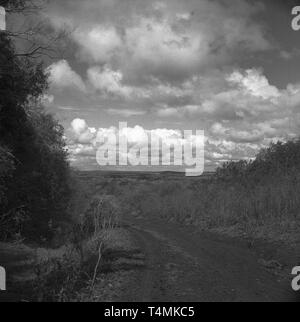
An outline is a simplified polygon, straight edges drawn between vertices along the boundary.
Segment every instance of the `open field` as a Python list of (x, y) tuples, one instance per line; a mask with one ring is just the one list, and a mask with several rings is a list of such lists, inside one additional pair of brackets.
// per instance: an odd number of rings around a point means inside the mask
[(123, 214), (133, 213), (153, 218), (158, 218), (196, 227), (203, 230), (212, 230), (236, 237), (263, 238), (270, 241), (278, 241), (293, 244), (299, 243), (300, 235), (300, 225), (298, 209), (298, 181), (293, 175), (266, 180), (262, 183), (255, 186), (249, 184), (250, 187), (231, 182), (227, 183), (215, 181), (212, 172), (200, 177), (187, 178), (181, 173), (105, 172), (82, 172), (78, 173), (83, 191), (92, 191), (97, 194), (115, 195), (121, 204)]

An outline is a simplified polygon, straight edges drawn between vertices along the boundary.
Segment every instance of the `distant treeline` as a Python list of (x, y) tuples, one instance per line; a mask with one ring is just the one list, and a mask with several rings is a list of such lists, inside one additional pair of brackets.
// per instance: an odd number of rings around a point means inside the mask
[(70, 194), (69, 183), (69, 168), (63, 135), (63, 128), (53, 117), (45, 112), (41, 105), (41, 98), (48, 85), (47, 76), (44, 71), (43, 65), (30, 57), (18, 57), (12, 39), (0, 31), (0, 240), (14, 237), (24, 237), (37, 240), (50, 238), (54, 224), (64, 219)]
[(224, 163), (223, 166), (217, 169), (216, 175), (218, 179), (240, 181), (246, 180), (249, 185), (249, 180), (253, 181), (257, 184), (264, 181), (269, 177), (288, 175), (291, 173), (295, 174), (296, 172), (300, 171), (300, 139), (285, 143), (281, 142), (273, 143), (267, 149), (262, 149), (254, 160), (249, 162), (245, 161), (232, 162)]

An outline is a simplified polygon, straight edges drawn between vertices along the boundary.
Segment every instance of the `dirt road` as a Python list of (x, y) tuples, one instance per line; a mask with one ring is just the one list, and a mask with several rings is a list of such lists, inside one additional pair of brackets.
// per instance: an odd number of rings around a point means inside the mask
[(296, 301), (295, 293), (291, 291), (291, 278), (288, 273), (290, 268), (282, 266), (276, 261), (267, 261), (263, 259), (266, 253), (269, 259), (274, 251), (277, 255), (281, 252), (290, 259), (296, 261), (293, 254), (287, 254), (286, 250), (281, 250), (274, 245), (270, 246), (263, 245), (251, 246), (247, 241), (234, 239), (197, 231), (192, 228), (182, 227), (177, 224), (161, 222), (162, 221), (131, 218), (124, 223), (146, 255), (145, 269), (140, 271), (136, 281), (131, 287), (131, 293), (130, 300), (135, 301), (240, 301)]
[[(165, 222), (158, 219), (151, 219), (131, 217), (125, 219), (121, 228), (115, 230), (115, 241), (110, 252), (105, 255), (106, 262), (102, 264), (102, 271), (95, 293), (94, 301), (102, 301), (153, 302), (157, 301), (170, 302), (259, 301), (296, 301), (296, 293), (291, 290), (291, 268), (300, 264), (300, 257), (297, 251), (279, 244), (272, 244), (258, 241), (253, 244), (239, 238), (231, 238), (211, 233), (199, 232), (195, 228), (182, 226), (178, 224)], [(30, 250), (4, 244), (0, 245), (0, 257), (2, 264), (6, 267), (10, 277), (22, 281), (31, 277), (33, 255)], [(27, 299), (21, 290), (17, 290), (9, 284), (8, 289), (12, 291), (0, 294), (0, 301), (21, 301)]]

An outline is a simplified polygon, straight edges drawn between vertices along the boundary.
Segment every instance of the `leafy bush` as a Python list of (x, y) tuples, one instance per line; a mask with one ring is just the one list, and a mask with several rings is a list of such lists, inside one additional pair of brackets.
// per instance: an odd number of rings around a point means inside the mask
[(77, 290), (84, 285), (83, 271), (79, 262), (73, 252), (68, 252), (64, 254), (62, 258), (48, 258), (40, 262), (36, 266), (36, 271), (37, 277), (34, 282), (33, 285), (35, 300), (42, 302), (66, 302), (74, 299)]

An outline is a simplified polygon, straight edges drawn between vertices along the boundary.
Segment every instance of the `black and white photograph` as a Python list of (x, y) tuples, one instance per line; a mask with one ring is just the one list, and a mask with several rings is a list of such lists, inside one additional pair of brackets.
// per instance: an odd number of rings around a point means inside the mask
[(300, 0), (0, 0), (0, 302), (99, 302), (99, 317), (139, 320), (161, 318), (199, 318), (201, 302), (300, 302)]

